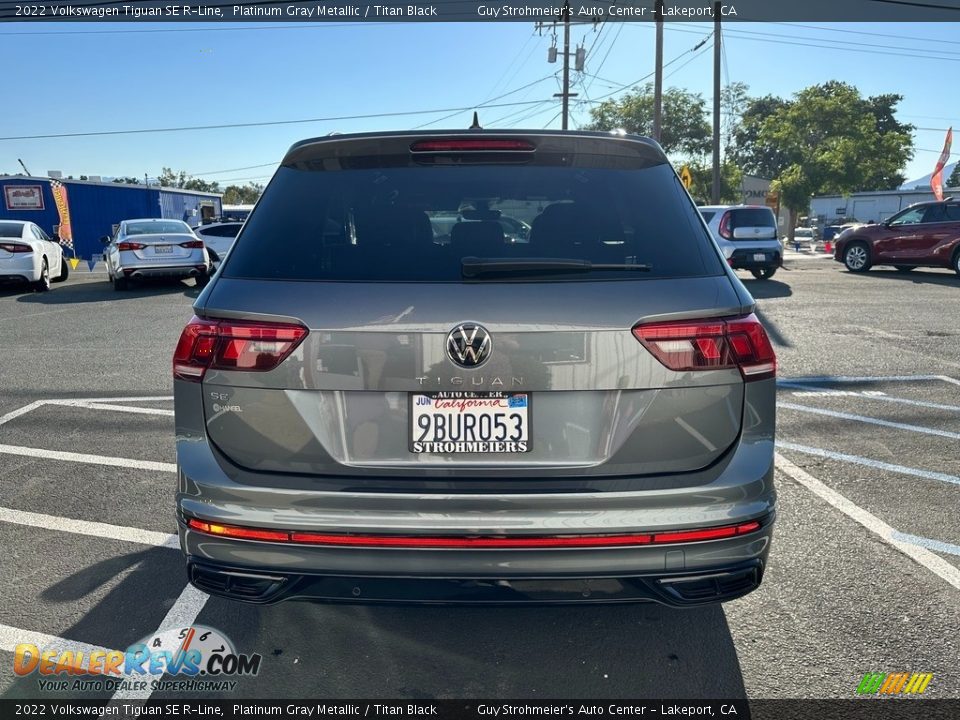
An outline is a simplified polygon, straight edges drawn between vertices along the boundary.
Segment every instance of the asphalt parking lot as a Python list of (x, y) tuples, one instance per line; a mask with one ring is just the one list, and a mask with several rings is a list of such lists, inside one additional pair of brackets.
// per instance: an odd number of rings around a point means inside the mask
[(115, 293), (102, 275), (78, 273), (46, 295), (0, 289), (0, 566), (0, 696), (57, 697), (13, 673), (13, 648), (22, 641), (80, 648), (123, 648), (162, 629), (198, 623), (224, 630), (240, 651), (264, 655), (259, 676), (240, 679), (231, 697), (394, 697), (607, 698), (680, 697), (822, 698), (851, 697), (865, 672), (933, 672), (926, 697), (960, 697), (960, 525), (957, 521), (960, 481), (960, 278), (945, 271), (847, 273), (829, 259), (793, 259), (772, 281), (747, 281), (776, 345), (780, 361), (778, 482), (780, 513), (769, 570), (759, 591), (721, 607), (680, 611), (649, 605), (527, 608), (464, 608), (331, 606), (290, 603), (258, 609), (208, 597), (187, 586), (174, 533), (172, 497), (174, 482), (170, 355), (197, 291), (187, 282)]

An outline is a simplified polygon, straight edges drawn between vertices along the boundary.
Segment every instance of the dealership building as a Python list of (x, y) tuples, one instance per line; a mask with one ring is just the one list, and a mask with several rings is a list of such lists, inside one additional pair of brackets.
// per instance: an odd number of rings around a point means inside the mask
[[(84, 259), (99, 257), (102, 251), (101, 236), (112, 234), (113, 226), (124, 220), (135, 218), (162, 218), (183, 220), (193, 227), (222, 214), (221, 194), (151, 186), (67, 179), (19, 176), (0, 176), (0, 219), (28, 220), (35, 223), (51, 236), (56, 235), (61, 223), (69, 222), (76, 257)], [(59, 198), (54, 196), (55, 184), (60, 184)], [(69, 220), (61, 216), (66, 210)]]
[[(811, 198), (810, 215), (817, 218), (821, 224), (833, 224), (843, 221), (853, 221), (867, 223), (878, 223), (915, 203), (933, 201), (935, 197), (931, 189), (919, 189), (859, 192), (845, 196), (839, 195), (828, 195)], [(945, 188), (943, 192), (944, 196), (960, 196), (960, 188)]]

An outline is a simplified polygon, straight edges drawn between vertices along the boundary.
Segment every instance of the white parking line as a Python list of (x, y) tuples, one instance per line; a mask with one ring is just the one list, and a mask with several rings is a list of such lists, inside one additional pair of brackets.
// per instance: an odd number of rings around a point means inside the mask
[(942, 437), (955, 440), (960, 440), (960, 433), (890, 421), (865, 416), (784, 402), (778, 402), (777, 407), (803, 412), (887, 427)]
[(0, 444), (0, 454), (7, 454), (45, 459), (137, 469), (150, 470), (175, 473), (177, 468), (175, 463), (169, 463), (137, 460), (126, 458), (86, 454), (10, 445)]
[(777, 453), (775, 461), (777, 469), (876, 535), (884, 542), (926, 568), (956, 589), (960, 590), (960, 570), (924, 547), (905, 542), (894, 537), (897, 531), (877, 517), (859, 506)]
[(803, 445), (777, 440), (776, 447), (843, 462), (851, 463), (901, 474), (960, 485), (960, 477), (942, 473), (888, 463), (859, 456), (851, 455)]
[(136, 543), (152, 546), (179, 549), (178, 535), (141, 529), (30, 512), (0, 506), (0, 521), (9, 523), (58, 531)]
[(53, 400), (45, 402), (48, 405), (75, 407), (88, 409), (123, 412), (138, 414), (144, 414), (168, 416), (174, 416), (174, 411), (168, 409), (144, 407), (119, 405), (88, 400)]
[(960, 546), (932, 539), (895, 531), (892, 536), (896, 540), (923, 547), (942, 553), (956, 555), (960, 556)]
[[(195, 621), (210, 596), (188, 584), (184, 589), (153, 635), (158, 634), (167, 630), (190, 627)], [(151, 683), (146, 683), (144, 689), (118, 689), (111, 698), (112, 701), (137, 699), (144, 700), (150, 697), (152, 693)]]
[(843, 393), (839, 396), (855, 397), (872, 400), (943, 410), (953, 412), (960, 412), (960, 406), (936, 403), (890, 396), (885, 394), (877, 395), (870, 392), (844, 391), (837, 391), (826, 387), (786, 381), (777, 383), (779, 387), (796, 388), (806, 391), (823, 392), (828, 398), (832, 392)]
[[(6, 625), (0, 624), (0, 650), (15, 652), (17, 644), (30, 644), (35, 645), (42, 650), (46, 648), (84, 653), (85, 659), (89, 659), (90, 654), (94, 652), (110, 652), (109, 649), (42, 633), (21, 629)], [(82, 664), (86, 668), (86, 661)]]

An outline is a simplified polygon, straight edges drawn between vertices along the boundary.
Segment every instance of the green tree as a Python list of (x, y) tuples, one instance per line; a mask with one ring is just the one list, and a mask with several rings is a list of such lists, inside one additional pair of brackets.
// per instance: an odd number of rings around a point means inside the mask
[(164, 167), (161, 173), (158, 177), (158, 183), (163, 187), (171, 187), (206, 192), (220, 192), (219, 183), (215, 182), (210, 182), (190, 176), (183, 170), (175, 173), (171, 168)]
[[(709, 204), (712, 196), (712, 163), (703, 160), (686, 163), (691, 173), (692, 183), (689, 192), (698, 204)], [(742, 171), (733, 161), (725, 160), (721, 165), (721, 184), (720, 203), (725, 204), (739, 204), (742, 200)]]
[(793, 100), (769, 103), (774, 110), (764, 119), (757, 118), (755, 144), (748, 152), (752, 159), (743, 165), (748, 170), (765, 170), (775, 181), (772, 187), (780, 192), (781, 202), (790, 212), (790, 241), (797, 217), (808, 209), (811, 196), (818, 194), (847, 194), (863, 190), (894, 189), (903, 183), (902, 169), (913, 154), (911, 126), (898, 123), (893, 116), (899, 96), (891, 95), (864, 98), (856, 88), (845, 83), (833, 81), (797, 92)]
[(120, 184), (142, 184), (141, 180), (133, 177), (126, 176), (122, 177), (117, 177), (113, 178), (112, 182)]
[(945, 188), (960, 188), (960, 162), (956, 162), (954, 166), (952, 172), (947, 179), (944, 185)]
[[(691, 157), (703, 156), (711, 150), (711, 126), (707, 119), (705, 101), (701, 95), (676, 88), (669, 88), (663, 92), (661, 138), (660, 143), (667, 154)], [(591, 122), (582, 129), (588, 130), (606, 130), (623, 129), (630, 133), (648, 136), (653, 135), (654, 99), (652, 83), (627, 93), (620, 98), (607, 100), (590, 110)]]
[(248, 204), (254, 204), (262, 193), (264, 188), (262, 184), (249, 182), (244, 186), (232, 185), (225, 188), (222, 202), (227, 205)]

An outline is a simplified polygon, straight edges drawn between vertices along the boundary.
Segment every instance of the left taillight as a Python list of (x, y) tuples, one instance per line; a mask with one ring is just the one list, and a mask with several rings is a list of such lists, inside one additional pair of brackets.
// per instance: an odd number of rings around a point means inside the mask
[(0, 243), (0, 249), (4, 250), (11, 253), (27, 253), (32, 252), (32, 247), (28, 245), (16, 243)]
[(642, 324), (633, 328), (633, 334), (654, 357), (669, 369), (676, 371), (696, 371), (738, 368), (746, 382), (774, 377), (776, 373), (776, 356), (765, 330), (755, 314), (744, 317)]
[(202, 240), (195, 240), (193, 241), (188, 241), (180, 243), (180, 247), (191, 249), (199, 249), (204, 247), (204, 244)]
[(182, 332), (174, 354), (173, 363), (174, 378), (196, 382), (201, 381), (206, 371), (211, 368), (253, 372), (272, 370), (285, 360), (308, 334), (308, 330), (300, 325), (285, 323), (259, 322), (245, 322), (225, 320), (212, 320), (193, 317)]

